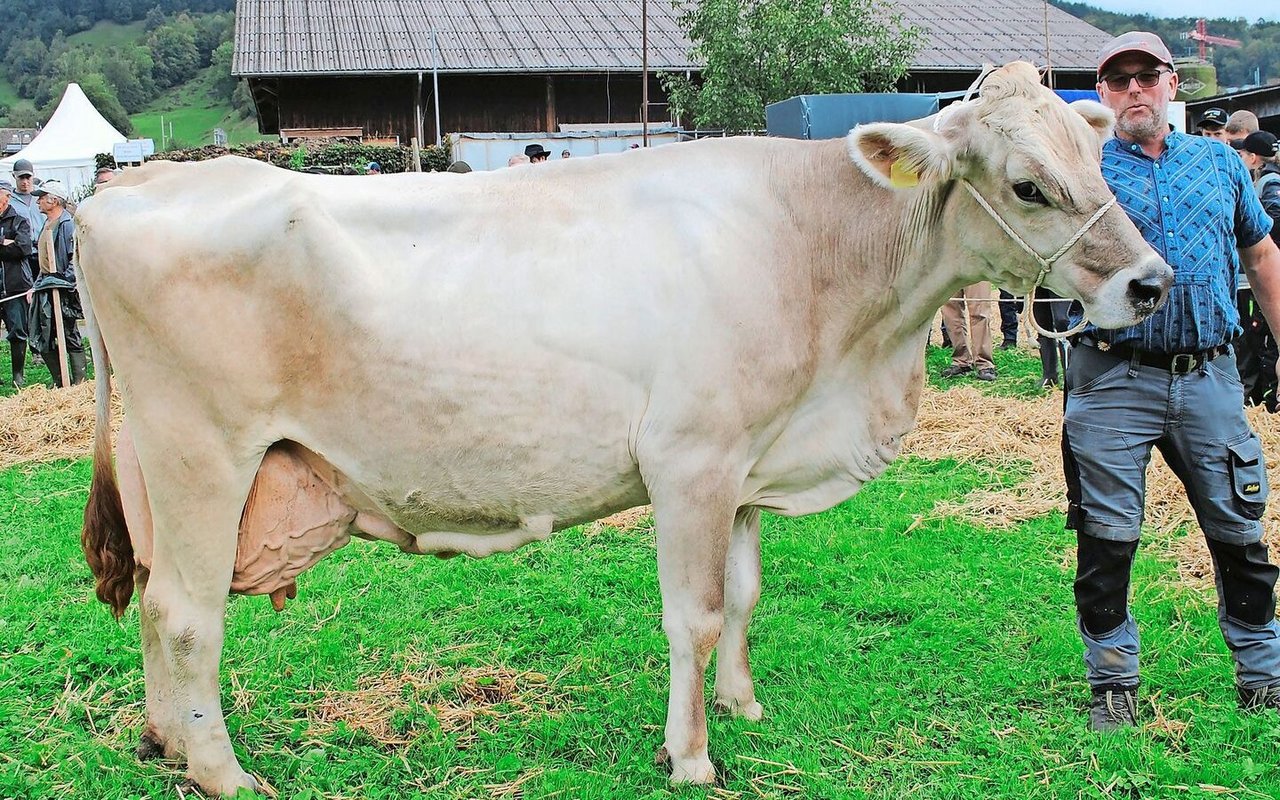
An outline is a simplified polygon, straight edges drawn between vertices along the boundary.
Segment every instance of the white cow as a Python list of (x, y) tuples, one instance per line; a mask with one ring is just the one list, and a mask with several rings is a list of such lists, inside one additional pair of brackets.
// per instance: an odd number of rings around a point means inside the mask
[(703, 673), (718, 646), (714, 701), (741, 716), (761, 718), (747, 658), (747, 626), (760, 591), (759, 518), (762, 509), (789, 516), (823, 511), (850, 497), (894, 458), (916, 415), (928, 325), (956, 288), (983, 279), (1027, 291), (1042, 267), (1023, 247), (1048, 255), (1077, 239), (1054, 263), (1043, 284), (1076, 299), (1101, 326), (1132, 325), (1161, 302), (1173, 276), (1113, 201), (1099, 171), (1100, 141), (1110, 132), (1110, 113), (1094, 103), (1072, 110), (1041, 85), (1033, 66), (1018, 63), (992, 73), (978, 98), (919, 123), (861, 125), (842, 141), (729, 139), (487, 174), (390, 176), (374, 180), (296, 174), (239, 158), (192, 165), (153, 163), (127, 173), (82, 207), (79, 216), (82, 284), (94, 322), (98, 364), (109, 350), (128, 422), (118, 459), (124, 506), (111, 468), (106, 369), (98, 371), (99, 425), (84, 544), (102, 599), (122, 614), (137, 581), (146, 679), (147, 728), (141, 750), (187, 757), (189, 778), (213, 794), (256, 785), (234, 757), (218, 696), (227, 591), (268, 592), (282, 605), (297, 573), (352, 534), (391, 541), (407, 552), (487, 556), (637, 504), (653, 503), (671, 684), (664, 747), (674, 782), (710, 783)]

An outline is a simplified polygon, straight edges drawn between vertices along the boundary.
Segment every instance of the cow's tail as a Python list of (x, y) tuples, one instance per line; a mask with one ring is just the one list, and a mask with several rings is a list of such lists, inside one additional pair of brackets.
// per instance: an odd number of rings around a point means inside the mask
[(86, 559), (96, 580), (95, 593), (100, 601), (110, 606), (114, 617), (121, 618), (130, 601), (134, 590), (135, 561), (113, 463), (111, 432), (111, 374), (109, 357), (92, 311), (92, 303), (82, 287), (82, 296), (95, 370), (95, 396), (96, 418), (93, 475), (84, 517), (81, 542)]

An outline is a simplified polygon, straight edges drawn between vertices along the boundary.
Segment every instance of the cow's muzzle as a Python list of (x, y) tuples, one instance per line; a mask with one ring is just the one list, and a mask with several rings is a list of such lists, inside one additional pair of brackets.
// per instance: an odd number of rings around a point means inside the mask
[(1151, 266), (1139, 276), (1130, 280), (1127, 289), (1127, 298), (1135, 314), (1143, 319), (1155, 312), (1165, 300), (1174, 278), (1173, 270), (1162, 260)]

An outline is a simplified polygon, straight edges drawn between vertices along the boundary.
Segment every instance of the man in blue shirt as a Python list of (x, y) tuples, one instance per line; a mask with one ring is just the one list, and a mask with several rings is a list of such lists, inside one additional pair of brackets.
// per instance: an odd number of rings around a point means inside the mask
[(1067, 376), (1062, 447), (1069, 505), (1067, 527), (1077, 532), (1078, 560), (1075, 595), (1091, 690), (1090, 725), (1095, 731), (1135, 725), (1139, 679), (1139, 636), (1128, 606), (1128, 588), (1143, 517), (1147, 467), (1153, 445), (1158, 448), (1185, 487), (1212, 556), (1217, 578), (1220, 627), (1235, 662), (1239, 702), (1244, 709), (1280, 708), (1280, 627), (1276, 624), (1274, 588), (1279, 571), (1269, 562), (1260, 522), (1268, 489), (1261, 443), (1244, 418), (1242, 392), (1229, 342), (1241, 331), (1235, 299), (1238, 268), (1243, 265), (1266, 317), (1280, 323), (1280, 253), (1268, 235), (1272, 223), (1261, 207), (1240, 159), (1223, 142), (1170, 131), (1166, 109), (1179, 84), (1167, 46), (1153, 33), (1132, 32), (1116, 38), (1100, 53), (1097, 86), (1101, 101), (1116, 113), (1115, 137), (1103, 145), (1103, 177), (1149, 244), (1176, 270), (1167, 303), (1140, 324), (1120, 330), (1087, 329), (1077, 338)]

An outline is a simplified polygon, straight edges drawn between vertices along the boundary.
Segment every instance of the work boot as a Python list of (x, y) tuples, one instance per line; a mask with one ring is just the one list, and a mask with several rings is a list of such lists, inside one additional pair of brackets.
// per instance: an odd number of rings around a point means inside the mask
[(976, 376), (978, 380), (987, 381), (995, 381), (999, 377), (995, 368), (984, 368), (977, 370)]
[(61, 373), (61, 361), (56, 351), (40, 353), (42, 359), (50, 373), (51, 379), (50, 386), (54, 389), (62, 388)]
[(86, 354), (83, 352), (73, 352), (68, 354), (69, 366), (71, 378), (70, 381), (71, 385), (76, 385), (84, 382), (86, 377)]
[(22, 389), (25, 385), (25, 377), (24, 373), (27, 350), (27, 345), (25, 341), (20, 341), (16, 343), (11, 343), (11, 360), (12, 378), (15, 389)]
[(1105, 732), (1135, 726), (1137, 713), (1136, 705), (1137, 687), (1115, 687), (1093, 689), (1089, 715), (1090, 730), (1097, 732)]
[(966, 365), (955, 364), (944, 369), (940, 373), (942, 378), (953, 378), (971, 372), (974, 368), (970, 365)]
[(1280, 711), (1280, 685), (1270, 685), (1251, 689), (1237, 686), (1239, 703), (1242, 710), (1250, 712), (1271, 709)]

